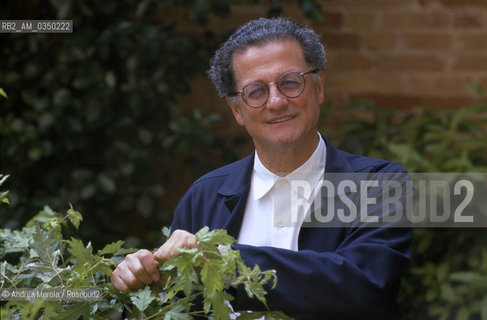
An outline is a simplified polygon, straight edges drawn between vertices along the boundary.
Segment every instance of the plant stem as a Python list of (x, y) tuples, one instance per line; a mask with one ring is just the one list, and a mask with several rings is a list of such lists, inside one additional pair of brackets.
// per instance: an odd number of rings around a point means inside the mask
[(25, 267), (28, 263), (30, 261), (31, 257), (29, 256), (25, 262), (21, 267), (21, 268), (17, 274), (11, 281), (13, 284), (17, 278), (22, 272)]

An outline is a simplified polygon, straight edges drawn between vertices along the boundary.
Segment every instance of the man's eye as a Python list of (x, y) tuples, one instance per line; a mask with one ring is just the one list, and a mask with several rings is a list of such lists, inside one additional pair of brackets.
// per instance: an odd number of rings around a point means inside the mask
[(261, 87), (256, 87), (248, 89), (246, 94), (247, 98), (252, 99), (256, 99), (266, 95), (266, 90), (264, 86), (259, 86)]
[(286, 79), (286, 80), (280, 83), (281, 87), (293, 87), (300, 86), (300, 82), (296, 80), (290, 79)]

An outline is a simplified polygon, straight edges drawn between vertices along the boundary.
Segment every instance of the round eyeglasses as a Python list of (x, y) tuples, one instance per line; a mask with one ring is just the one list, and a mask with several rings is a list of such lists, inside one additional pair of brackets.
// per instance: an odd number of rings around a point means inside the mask
[(280, 76), (276, 82), (264, 83), (259, 81), (248, 84), (242, 88), (242, 90), (233, 92), (231, 95), (235, 96), (240, 93), (244, 102), (249, 106), (253, 108), (258, 108), (263, 106), (267, 102), (269, 95), (269, 85), (275, 83), (280, 93), (289, 98), (295, 98), (302, 94), (305, 88), (305, 79), (304, 75), (317, 72), (320, 69), (316, 69), (305, 72), (293, 72), (295, 71), (288, 72)]

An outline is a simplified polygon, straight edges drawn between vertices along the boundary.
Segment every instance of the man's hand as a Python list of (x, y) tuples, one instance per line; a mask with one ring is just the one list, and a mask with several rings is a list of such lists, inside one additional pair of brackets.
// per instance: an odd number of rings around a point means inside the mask
[(196, 241), (196, 237), (195, 235), (183, 230), (175, 230), (168, 239), (154, 254), (155, 259), (162, 263), (166, 261), (174, 255), (179, 254), (174, 250), (181, 248), (193, 248), (197, 247)]
[(183, 248), (192, 248), (196, 247), (196, 236), (184, 230), (175, 230), (168, 239), (155, 253), (142, 249), (132, 254), (127, 255), (123, 262), (118, 265), (111, 275), (111, 281), (114, 287), (122, 292), (131, 289), (139, 289), (150, 284), (154, 281), (163, 285), (165, 281), (161, 277), (158, 270), (158, 266), (166, 261), (171, 257), (177, 254), (176, 249)]
[(111, 281), (115, 288), (121, 291), (125, 291), (129, 289), (138, 289), (150, 284), (154, 281), (159, 281), (160, 277), (158, 269), (159, 262), (154, 257), (153, 253), (146, 249), (142, 249), (132, 254), (128, 254), (125, 258), (123, 262), (118, 265), (116, 269), (112, 272)]

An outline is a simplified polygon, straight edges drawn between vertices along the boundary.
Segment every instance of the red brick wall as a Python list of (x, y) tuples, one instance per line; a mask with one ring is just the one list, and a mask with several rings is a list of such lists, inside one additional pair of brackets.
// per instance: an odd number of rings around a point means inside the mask
[(323, 36), (329, 56), (327, 90), (329, 99), (340, 104), (345, 104), (357, 98), (370, 98), (383, 105), (394, 108), (409, 108), (419, 104), (427, 106), (443, 108), (458, 107), (474, 101), (476, 97), (466, 90), (466, 86), (470, 83), (478, 84), (487, 89), (487, 0), (333, 0), (322, 2), (325, 13), (325, 21), (315, 27)]
[[(324, 21), (316, 25), (304, 18), (298, 6), (292, 1), (286, 2), (283, 15), (311, 26), (321, 35), (328, 54), (326, 89), (327, 99), (342, 107), (358, 98), (369, 98), (383, 106), (403, 110), (421, 105), (434, 108), (457, 108), (480, 100), (465, 88), (470, 83), (475, 83), (487, 90), (487, 0), (332, 0), (320, 2), (324, 12)], [(225, 103), (218, 99), (208, 79), (200, 79), (194, 82), (192, 95), (181, 100), (184, 105), (202, 107), (207, 110), (220, 110), (227, 118), (218, 129), (231, 134), (237, 128)], [(225, 32), (251, 19), (259, 18), (265, 11), (266, 5), (234, 6), (232, 19), (213, 19), (210, 24), (216, 32)], [(195, 32), (195, 30), (182, 30), (182, 32)]]

